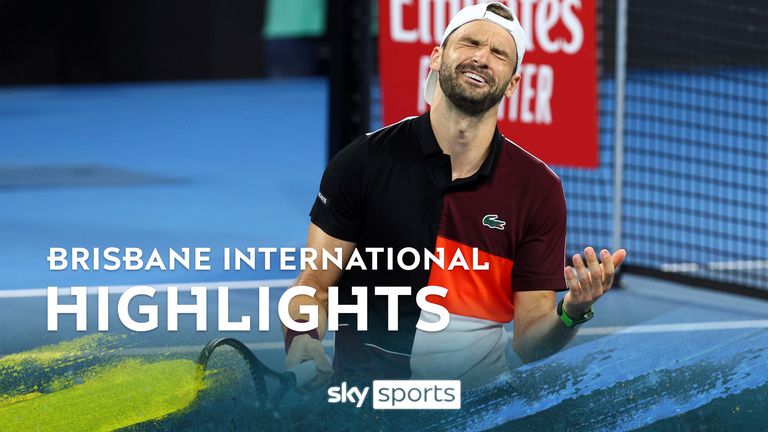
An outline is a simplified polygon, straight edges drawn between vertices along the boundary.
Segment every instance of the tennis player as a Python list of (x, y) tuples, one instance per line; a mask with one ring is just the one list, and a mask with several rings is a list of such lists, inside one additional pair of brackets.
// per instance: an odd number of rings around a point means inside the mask
[[(322, 385), (333, 374), (336, 380), (404, 379), (409, 378), (461, 379), (464, 384), (485, 382), (507, 369), (504, 353), (508, 339), (502, 326), (514, 320), (513, 349), (526, 363), (560, 351), (574, 336), (578, 325), (593, 317), (591, 306), (611, 287), (615, 271), (627, 255), (625, 250), (597, 252), (590, 247), (573, 257), (573, 267), (565, 267), (566, 208), (560, 179), (542, 162), (500, 134), (496, 126), (499, 102), (513, 95), (521, 79), (519, 72), (525, 50), (525, 33), (511, 10), (499, 3), (484, 3), (464, 8), (450, 21), (439, 47), (433, 48), (424, 97), (432, 109), (420, 117), (411, 117), (360, 138), (341, 151), (327, 166), (311, 215), (307, 246), (317, 249), (342, 248), (347, 259), (356, 247), (443, 249), (449, 257), (458, 249), (470, 257), (472, 248), (478, 248), (481, 260), (489, 263), (489, 270), (442, 269), (433, 265), (429, 270), (309, 270), (302, 273), (296, 283), (318, 289), (316, 297), (296, 297), (290, 307), (293, 319), (307, 319), (298, 312), (301, 304), (317, 304), (322, 316), (317, 330), (303, 333), (286, 330), (287, 368), (313, 358), (320, 374), (312, 386)], [(332, 367), (320, 343), (326, 331), (328, 285), (339, 285), (341, 304), (357, 303), (350, 287), (368, 286), (368, 331), (358, 331), (357, 315), (341, 314)], [(448, 288), (446, 298), (429, 297), (450, 311), (450, 323), (444, 331), (428, 332), (415, 329), (419, 318), (429, 321), (438, 319), (416, 307), (415, 292), (428, 284)], [(374, 286), (412, 286), (411, 295), (398, 297), (399, 323), (397, 332), (388, 331), (387, 297), (374, 295)], [(562, 301), (556, 305), (556, 292), (568, 289)]]

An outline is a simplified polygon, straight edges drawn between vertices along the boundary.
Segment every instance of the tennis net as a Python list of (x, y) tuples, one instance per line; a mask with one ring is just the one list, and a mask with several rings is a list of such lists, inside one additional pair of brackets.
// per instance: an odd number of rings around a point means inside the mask
[[(622, 167), (621, 246), (628, 250), (627, 270), (696, 284), (768, 297), (768, 44), (758, 42), (768, 40), (768, 5), (758, 0), (739, 0), (730, 2), (690, 0), (629, 0), (627, 14), (626, 76), (623, 124), (624, 163)], [(551, 167), (562, 177), (568, 208), (567, 252), (570, 256), (588, 246), (613, 249), (614, 144), (616, 83), (615, 74), (617, 1), (598, 1), (599, 140), (600, 162), (596, 169), (579, 169), (560, 166)], [(371, 115), (374, 129), (381, 126), (381, 99), (374, 80)]]

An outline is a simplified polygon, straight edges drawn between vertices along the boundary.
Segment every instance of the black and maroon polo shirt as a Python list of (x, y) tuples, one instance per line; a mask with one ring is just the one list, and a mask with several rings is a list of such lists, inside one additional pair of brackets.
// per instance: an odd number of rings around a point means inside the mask
[[(533, 290), (563, 290), (566, 286), (563, 273), (566, 224), (566, 209), (560, 180), (544, 163), (496, 132), (488, 156), (478, 171), (470, 177), (451, 181), (451, 158), (440, 150), (427, 113), (419, 117), (409, 118), (359, 138), (336, 155), (324, 171), (319, 194), (310, 213), (312, 222), (332, 237), (356, 243), (358, 248), (380, 247), (398, 250), (409, 246), (418, 250), (444, 248), (446, 257), (451, 257), (457, 248), (470, 258), (474, 247), (479, 250), (481, 262), (489, 262), (490, 270), (441, 269), (434, 265), (431, 270), (370, 270), (371, 262), (364, 263), (369, 270), (351, 269), (344, 273), (339, 283), (340, 303), (356, 303), (351, 286), (368, 286), (368, 331), (357, 331), (356, 315), (341, 315), (335, 345), (334, 368), (341, 377), (359, 371), (371, 378), (409, 378), (412, 373), (412, 353), (435, 354), (433, 344), (448, 344), (436, 359), (448, 365), (453, 361), (472, 362), (478, 359), (442, 358), (459, 349), (472, 349), (480, 356), (499, 355), (501, 325), (514, 319), (513, 292)], [(448, 288), (447, 297), (430, 296), (429, 301), (443, 305), (451, 313), (451, 325), (434, 339), (418, 337), (415, 326), (421, 314), (415, 300), (415, 293), (427, 284)], [(411, 286), (413, 295), (399, 298), (399, 332), (387, 332), (387, 297), (374, 295), (374, 286)], [(477, 346), (476, 339), (488, 338), (487, 330), (492, 328), (495, 340), (483, 347)], [(422, 338), (426, 345), (416, 346)]]

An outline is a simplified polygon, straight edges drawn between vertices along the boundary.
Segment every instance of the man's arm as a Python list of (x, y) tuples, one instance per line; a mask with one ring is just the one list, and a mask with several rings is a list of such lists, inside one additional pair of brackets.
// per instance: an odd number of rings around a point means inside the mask
[[(355, 247), (355, 243), (338, 239), (327, 234), (312, 222), (309, 228), (307, 240), (307, 247), (317, 251), (317, 257), (314, 262), (318, 270), (306, 269), (300, 274), (295, 284), (312, 287), (317, 290), (314, 297), (304, 296), (293, 297), (289, 305), (289, 314), (295, 320), (308, 320), (308, 316), (300, 313), (299, 308), (303, 305), (314, 305), (318, 307), (318, 325), (317, 332), (319, 336), (319, 341), (307, 334), (301, 334), (294, 337), (287, 351), (285, 365), (289, 368), (306, 361), (313, 360), (317, 363), (318, 377), (306, 387), (315, 388), (327, 382), (332, 372), (332, 368), (320, 341), (324, 338), (327, 329), (328, 287), (336, 284), (340, 279), (344, 269), (329, 266), (326, 270), (322, 270), (322, 250), (332, 251), (336, 248), (342, 248), (342, 264), (346, 265)], [(287, 329), (283, 327), (284, 335)]]
[[(513, 348), (523, 361), (527, 363), (549, 356), (563, 348), (576, 334), (576, 328), (567, 328), (555, 311), (555, 293), (551, 291), (523, 291), (514, 293), (515, 311)], [(590, 247), (585, 249), (586, 265), (580, 254), (573, 256), (574, 268), (565, 267), (566, 280), (569, 290), (565, 297), (563, 306), (566, 314), (572, 317), (583, 315), (612, 286), (615, 269), (619, 267), (627, 254), (622, 248), (611, 256), (605, 249), (601, 253), (602, 265), (598, 260), (594, 250)]]

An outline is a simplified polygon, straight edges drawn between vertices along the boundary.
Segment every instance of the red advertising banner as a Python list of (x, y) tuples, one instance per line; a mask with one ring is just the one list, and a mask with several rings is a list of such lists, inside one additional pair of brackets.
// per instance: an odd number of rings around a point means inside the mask
[[(522, 79), (513, 97), (503, 100), (499, 110), (499, 128), (504, 135), (549, 164), (582, 167), (598, 167), (598, 108), (595, 21), (595, 2), (590, 0), (508, 0), (502, 2), (510, 7), (518, 17), (527, 35), (526, 53), (520, 71)], [(385, 125), (429, 110), (422, 96), (429, 65), (429, 56), (434, 46), (439, 45), (443, 32), (452, 16), (465, 6), (480, 3), (472, 0), (379, 0), (379, 54), (383, 120)]]

